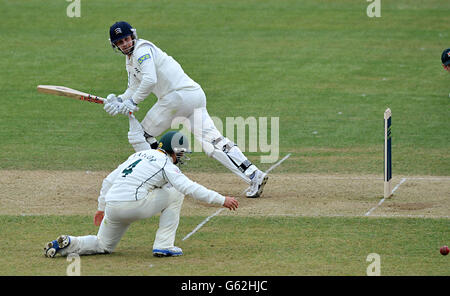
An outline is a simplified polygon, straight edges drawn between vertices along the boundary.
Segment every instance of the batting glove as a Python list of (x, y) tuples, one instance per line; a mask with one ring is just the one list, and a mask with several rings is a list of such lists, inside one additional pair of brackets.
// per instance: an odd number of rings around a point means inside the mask
[(104, 110), (109, 114), (112, 116), (114, 116), (119, 113), (119, 109), (121, 102), (122, 104), (122, 99), (114, 94), (109, 94), (106, 99), (106, 101), (104, 105)]
[(134, 113), (139, 110), (136, 103), (131, 99), (127, 99), (126, 101), (120, 104), (118, 112), (125, 115), (129, 115), (130, 113)]

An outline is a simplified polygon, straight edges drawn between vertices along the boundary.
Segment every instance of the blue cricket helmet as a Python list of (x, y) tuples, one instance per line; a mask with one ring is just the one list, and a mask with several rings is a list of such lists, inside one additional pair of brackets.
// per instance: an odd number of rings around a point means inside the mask
[(444, 50), (441, 56), (441, 60), (443, 65), (448, 66), (450, 65), (450, 48)]
[(133, 36), (132, 37), (134, 41), (132, 42), (135, 42), (137, 38), (136, 29), (135, 29), (128, 23), (124, 21), (120, 21), (115, 23), (110, 27), (109, 33), (110, 37), (109, 40), (113, 49), (117, 49), (117, 46), (114, 44), (119, 40), (120, 40), (129, 36)]
[(110, 28), (110, 33), (109, 31), (110, 37), (110, 41), (113, 43), (121, 39), (132, 35), (135, 31), (132, 26), (128, 23), (124, 21), (120, 21), (113, 24)]

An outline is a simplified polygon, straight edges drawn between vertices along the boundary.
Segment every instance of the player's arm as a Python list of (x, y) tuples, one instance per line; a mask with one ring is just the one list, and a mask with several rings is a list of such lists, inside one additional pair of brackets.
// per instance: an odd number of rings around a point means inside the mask
[(150, 46), (145, 46), (145, 45), (138, 48), (133, 54), (136, 58), (137, 63), (142, 75), (142, 79), (136, 89), (131, 96), (132, 97), (125, 99), (118, 111), (123, 114), (127, 114), (130, 112), (135, 113), (138, 109), (137, 105), (150, 95), (157, 82), (156, 68), (155, 66), (154, 57)]
[(189, 195), (196, 199), (210, 204), (212, 203), (221, 205), (231, 210), (235, 210), (238, 206), (238, 203), (236, 199), (232, 197), (226, 197), (195, 182), (186, 177), (175, 165), (168, 163), (165, 167), (163, 171), (167, 181), (177, 190), (185, 195)]
[(139, 85), (139, 83), (137, 82), (135, 77), (131, 75), (129, 75), (128, 82), (128, 86), (124, 93), (119, 95), (118, 97), (120, 97), (122, 102), (132, 98), (132, 97), (134, 94)]
[(118, 96), (115, 95), (117, 94), (109, 94), (106, 99), (106, 101), (104, 105), (104, 110), (111, 115), (114, 116), (119, 113), (120, 108), (122, 103), (132, 98), (133, 94), (135, 93), (137, 88), (139, 87), (139, 83), (137, 79), (132, 75), (128, 72), (128, 80), (127, 87), (126, 91)]
[(131, 98), (136, 104), (138, 104), (150, 95), (157, 82), (156, 68), (155, 65), (154, 55), (149, 45), (145, 45), (140, 47), (139, 47), (134, 55), (137, 57), (137, 62), (140, 68), (142, 74), (142, 78), (141, 82)]

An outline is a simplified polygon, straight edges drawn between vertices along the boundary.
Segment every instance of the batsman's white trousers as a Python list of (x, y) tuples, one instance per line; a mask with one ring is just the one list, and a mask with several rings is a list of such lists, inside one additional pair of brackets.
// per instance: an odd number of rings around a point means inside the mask
[(174, 246), (175, 237), (179, 222), (181, 208), (185, 196), (179, 192), (174, 187), (165, 187), (151, 191), (146, 198), (138, 201), (116, 202), (107, 202), (105, 210), (105, 215), (100, 227), (97, 235), (77, 236), (70, 236), (71, 244), (66, 248), (61, 250), (61, 255), (66, 256), (71, 253), (82, 255), (112, 253), (130, 225), (135, 221), (151, 217), (160, 213), (159, 227), (157, 231), (153, 246), (154, 249), (162, 249), (169, 248)]
[(206, 96), (201, 88), (195, 88), (193, 89), (185, 89), (171, 92), (158, 100), (147, 113), (141, 123), (144, 130), (149, 134), (155, 137), (159, 136), (165, 131), (170, 128), (174, 119), (186, 122), (187, 126), (199, 142), (210, 142), (222, 136), (216, 128), (206, 109)]
[[(202, 88), (194, 88), (192, 89), (184, 89), (171, 92), (158, 100), (147, 113), (141, 123), (144, 131), (153, 136), (157, 137), (172, 126), (172, 123), (183, 123), (201, 144), (204, 152), (209, 156), (217, 160), (234, 173), (243, 179), (245, 182), (250, 183), (248, 176), (239, 170), (237, 166), (248, 160), (236, 145), (231, 153), (234, 159), (234, 164), (230, 159), (222, 150), (212, 146), (214, 141), (223, 137), (217, 129), (206, 108), (206, 96)], [(250, 174), (254, 170), (247, 172)]]

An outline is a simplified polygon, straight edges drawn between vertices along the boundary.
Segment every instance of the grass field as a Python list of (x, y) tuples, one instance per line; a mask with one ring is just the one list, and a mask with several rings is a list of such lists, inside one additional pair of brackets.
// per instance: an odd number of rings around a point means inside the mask
[[(366, 15), (367, 0), (304, 0), (182, 1), (81, 1), (81, 18), (66, 16), (67, 1), (51, 0), (40, 1), (2, 0), (0, 41), (1, 59), (0, 86), (2, 93), (0, 113), (0, 237), (0, 275), (64, 275), (68, 263), (63, 259), (49, 260), (41, 256), (41, 245), (62, 233), (87, 234), (97, 232), (91, 221), (102, 178), (133, 151), (127, 141), (128, 119), (122, 116), (110, 117), (100, 105), (36, 93), (37, 84), (62, 85), (103, 96), (124, 91), (127, 83), (123, 55), (113, 53), (108, 41), (108, 26), (119, 20), (126, 20), (136, 27), (138, 36), (150, 40), (178, 60), (188, 74), (202, 86), (207, 96), (209, 113), (225, 122), (227, 117), (279, 118), (279, 142), (280, 158), (291, 152), (291, 157), (276, 170), (262, 199), (248, 201), (240, 193), (245, 186), (216, 162), (198, 151), (184, 170), (191, 177), (206, 173), (210, 178), (199, 179), (200, 183), (240, 198), (241, 207), (236, 214), (219, 214), (187, 241), (180, 239), (217, 209), (186, 200), (177, 238), (186, 256), (161, 261), (151, 256), (150, 248), (157, 223), (157, 217), (136, 224), (125, 236), (116, 253), (109, 256), (90, 256), (82, 259), (82, 275), (366, 275), (368, 253), (380, 253), (382, 275), (450, 275), (449, 256), (440, 256), (439, 246), (450, 243), (449, 219), (450, 215), (450, 135), (449, 74), (441, 69), (440, 54), (450, 45), (448, 29), (450, 3), (443, 1), (381, 0), (381, 18), (371, 18)], [(388, 106), (393, 112), (393, 169), (396, 186), (403, 177), (408, 180), (368, 218), (364, 214), (379, 203), (382, 193), (383, 157), (383, 113)], [(156, 100), (152, 95), (142, 103), (136, 116), (141, 119)], [(257, 165), (264, 152), (245, 152)], [(26, 242), (25, 250), (12, 248), (18, 241)], [(272, 164), (263, 162), (261, 169), (268, 169)]]
[[(288, 275), (365, 275), (367, 266), (366, 258), (372, 251), (381, 255), (381, 274), (386, 275), (448, 275), (448, 259), (436, 253), (435, 246), (442, 242), (442, 235), (448, 235), (448, 220), (404, 218), (364, 219), (355, 218), (275, 217), (248, 218), (244, 217), (216, 217), (193, 237), (178, 244), (185, 251), (185, 256), (177, 258), (154, 258), (150, 251), (158, 220), (154, 218), (133, 224), (121, 242), (117, 252), (110, 255), (81, 257), (81, 275)], [(50, 237), (55, 233), (96, 231), (90, 220), (83, 216), (47, 216), (35, 217), (1, 216), (1, 223), (10, 226), (8, 231), (2, 231), (2, 236), (14, 237), (17, 228), (24, 229), (18, 243), (22, 246), (21, 253), (23, 264), (12, 265), (11, 260), (17, 256), (17, 251), (6, 241), (1, 241), (2, 253), (1, 266), (9, 268), (1, 270), (0, 275), (65, 275), (69, 264), (65, 258), (59, 257), (52, 260), (43, 257), (35, 247), (43, 242), (35, 234)], [(177, 231), (181, 234), (188, 234), (201, 220), (197, 217), (185, 217)], [(50, 229), (47, 225), (57, 225)]]

